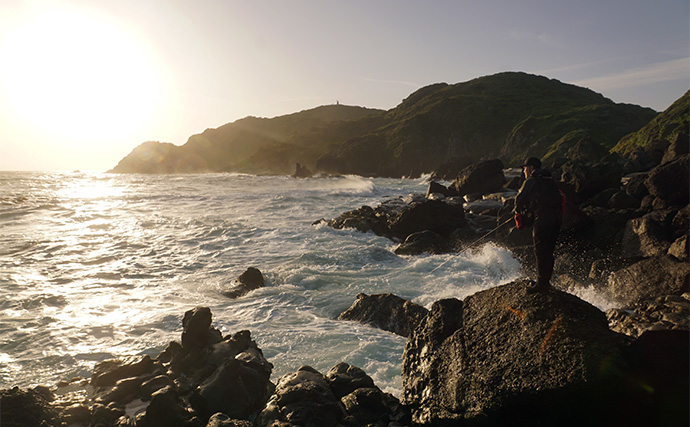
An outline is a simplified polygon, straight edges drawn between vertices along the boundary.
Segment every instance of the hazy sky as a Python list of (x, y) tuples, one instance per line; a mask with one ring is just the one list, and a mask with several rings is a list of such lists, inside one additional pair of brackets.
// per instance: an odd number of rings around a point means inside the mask
[(385, 109), (393, 108), (417, 88), (440, 82), (455, 83), (505, 71), (524, 71), (591, 88), (614, 101), (641, 105), (662, 111), (690, 88), (690, 13), (688, 0), (550, 0), (516, 1), (296, 0), (2, 0), (0, 7), (0, 170), (107, 170), (143, 141), (154, 140), (183, 144), (193, 134), (248, 116), (273, 117), (336, 102)]

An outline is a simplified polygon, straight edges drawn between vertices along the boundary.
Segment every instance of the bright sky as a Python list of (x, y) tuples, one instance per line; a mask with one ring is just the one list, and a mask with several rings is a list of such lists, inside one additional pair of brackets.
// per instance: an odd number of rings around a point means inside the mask
[(456, 83), (504, 71), (524, 71), (591, 88), (614, 101), (641, 105), (662, 111), (690, 88), (690, 13), (688, 0), (475, 0), (264, 0), (2, 0), (0, 7), (0, 170), (108, 170), (140, 143), (151, 139), (183, 145), (190, 135), (248, 116), (273, 117), (336, 102), (385, 109), (393, 108), (417, 88), (439, 82)]

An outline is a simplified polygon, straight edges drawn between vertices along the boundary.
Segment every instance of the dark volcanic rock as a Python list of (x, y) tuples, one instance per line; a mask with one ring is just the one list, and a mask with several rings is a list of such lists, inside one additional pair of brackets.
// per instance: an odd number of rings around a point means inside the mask
[(446, 197), (457, 196), (461, 195), (454, 189), (447, 187), (435, 181), (431, 181), (427, 190), (426, 197), (430, 197), (433, 194), (440, 194)]
[(263, 287), (265, 283), (262, 273), (257, 269), (253, 267), (249, 267), (246, 271), (239, 276), (233, 283), (233, 287), (228, 291), (223, 292), (223, 295), (232, 298), (237, 298), (246, 294), (253, 290)]
[(429, 230), (446, 237), (459, 228), (465, 226), (464, 211), (462, 204), (453, 201), (429, 200), (422, 195), (404, 198), (392, 199), (385, 201), (375, 208), (364, 206), (358, 209), (347, 212), (334, 219), (325, 222), (334, 229), (352, 228), (365, 232), (371, 231), (378, 235), (383, 236), (399, 241), (403, 241), (410, 235), (414, 233)]
[(258, 418), (256, 424), (261, 427), (273, 426), (277, 422), (285, 422), (291, 425), (309, 427), (329, 427), (334, 426), (346, 416), (344, 409), (329, 387), (325, 377), (314, 369), (308, 366), (303, 366), (296, 372), (284, 375), (278, 382), (275, 392)]
[(448, 239), (435, 232), (427, 230), (410, 234), (403, 243), (398, 246), (394, 251), (395, 254), (400, 255), (418, 255), (422, 253), (440, 254), (449, 252), (453, 249)]
[(688, 204), (690, 188), (689, 172), (690, 155), (685, 154), (670, 162), (662, 165), (651, 171), (645, 182), (650, 194), (664, 201), (669, 205), (684, 206)]
[(492, 193), (500, 190), (506, 182), (503, 170), (503, 163), (498, 158), (477, 163), (467, 167), (460, 172), (450, 188), (455, 190), (461, 195), (478, 193), (483, 194)]
[(251, 421), (233, 419), (225, 414), (221, 413), (216, 413), (211, 417), (205, 427), (253, 427), (254, 425)]
[(627, 194), (641, 201), (649, 192), (645, 184), (645, 181), (649, 173), (638, 173), (629, 175), (625, 180), (624, 189)]
[(222, 412), (236, 419), (249, 419), (259, 413), (274, 390), (274, 386), (269, 380), (272, 367), (264, 358), (259, 350), (250, 348), (232, 358), (228, 358), (218, 369), (197, 388), (190, 398), (190, 402), (194, 408), (202, 417), (207, 418), (217, 412)]
[(373, 380), (360, 368), (342, 362), (332, 367), (326, 375), (326, 379), (332, 391), (336, 397), (340, 399), (360, 388), (370, 388), (375, 387)]
[(143, 374), (152, 372), (153, 366), (153, 360), (147, 355), (139, 357), (135, 356), (118, 359), (107, 360), (99, 363), (94, 367), (91, 382), (92, 386), (99, 387), (113, 385), (119, 380), (126, 378), (136, 377)]
[(50, 405), (50, 398), (40, 391), (36, 389), (24, 390), (14, 387), (15, 388), (4, 390), (0, 390), (0, 425), (5, 426), (60, 426), (62, 422), (59, 412)]
[(673, 256), (679, 260), (687, 262), (690, 256), (690, 248), (688, 245), (688, 235), (686, 234), (677, 239), (670, 247), (668, 251), (668, 254)]
[(192, 417), (187, 410), (185, 405), (178, 393), (173, 387), (168, 386), (152, 394), (151, 402), (146, 410), (143, 420), (144, 426), (148, 427), (163, 426), (181, 426)]
[(416, 421), (428, 423), (457, 420), (462, 416), (473, 420), (482, 413), (487, 414), (515, 400), (527, 399), (538, 392), (554, 390), (595, 380), (599, 376), (601, 367), (620, 360), (620, 337), (608, 329), (606, 317), (596, 308), (572, 295), (554, 290), (544, 293), (529, 294), (525, 291), (530, 282), (518, 281), (472, 295), (463, 302), (454, 299), (439, 301), (433, 305), (425, 321), (409, 337), (405, 350), (403, 364), (403, 402), (414, 406)]
[(221, 341), (222, 335), (220, 331), (211, 326), (212, 316), (210, 309), (207, 307), (198, 307), (186, 312), (183, 319), (182, 348), (188, 352), (205, 348), (210, 345)]
[(414, 204), (391, 219), (389, 227), (393, 236), (401, 240), (403, 240), (413, 233), (428, 230), (435, 232), (443, 236), (448, 236), (457, 229), (463, 227), (466, 223), (464, 219), (464, 209), (460, 206), (436, 200), (428, 200), (422, 203)]
[(671, 245), (672, 241), (672, 233), (670, 225), (670, 219), (661, 212), (656, 211), (641, 217), (632, 219), (628, 221), (623, 232), (622, 239), (622, 248), (621, 252), (624, 257), (647, 256), (653, 256), (666, 253)]
[(409, 412), (394, 396), (383, 392), (373, 384), (373, 380), (361, 369), (344, 363), (339, 363), (324, 376), (310, 366), (303, 366), (296, 372), (284, 375), (279, 381), (274, 394), (254, 424), (260, 427), (300, 426), (317, 427), (344, 426), (349, 427), (372, 426), (404, 426), (411, 425)]
[(561, 171), (560, 180), (565, 188), (572, 191), (579, 199), (584, 200), (589, 199), (605, 189), (616, 188), (620, 186), (622, 175), (622, 170), (617, 164), (609, 162), (602, 162), (594, 164), (587, 164), (577, 161), (569, 161), (561, 166), (560, 171)]
[(417, 327), (419, 323), (427, 314), (427, 309), (420, 305), (416, 304), (392, 294), (380, 294), (368, 295), (360, 293), (353, 305), (339, 316), (338, 320), (349, 320), (371, 325), (390, 332), (406, 337)]
[(613, 298), (623, 305), (628, 305), (650, 300), (660, 295), (680, 295), (689, 290), (690, 266), (687, 262), (680, 261), (671, 255), (661, 255), (644, 259), (627, 267), (612, 273), (608, 280), (608, 288)]
[(296, 163), (295, 171), (292, 177), (299, 178), (309, 178), (313, 176), (313, 172), (306, 167), (300, 164), (301, 163)]
[(624, 191), (620, 190), (614, 193), (608, 201), (607, 206), (612, 209), (622, 209), (639, 208), (641, 199), (637, 199)]
[(160, 375), (146, 381), (141, 385), (140, 390), (140, 396), (142, 400), (147, 401), (151, 399), (152, 394), (161, 389), (167, 386), (174, 386), (174, 380), (167, 375)]

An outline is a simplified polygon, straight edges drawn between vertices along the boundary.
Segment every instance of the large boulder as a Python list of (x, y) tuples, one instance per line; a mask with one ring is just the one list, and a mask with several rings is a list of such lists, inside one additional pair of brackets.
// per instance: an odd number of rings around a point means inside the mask
[(206, 418), (218, 412), (222, 412), (236, 419), (252, 419), (261, 411), (273, 392), (275, 387), (269, 380), (273, 365), (267, 362), (260, 350), (253, 348), (248, 349), (232, 358), (228, 358), (223, 364), (194, 391), (190, 398), (190, 402), (197, 413)]
[(460, 195), (473, 194), (483, 194), (492, 193), (500, 190), (506, 182), (503, 171), (504, 165), (500, 159), (493, 159), (480, 162), (469, 166), (460, 171), (457, 177), (450, 187)]
[(627, 222), (622, 237), (621, 252), (624, 257), (647, 256), (653, 256), (666, 253), (671, 245), (672, 241), (672, 231), (670, 226), (671, 218), (662, 212), (655, 211), (641, 217), (632, 219)]
[(689, 169), (690, 155), (685, 154), (668, 163), (659, 166), (650, 172), (645, 182), (650, 194), (664, 201), (670, 206), (684, 206), (688, 204), (690, 191)]
[(428, 230), (435, 232), (443, 236), (448, 236), (457, 229), (463, 227), (466, 223), (464, 219), (464, 208), (460, 205), (452, 204), (437, 200), (427, 200), (423, 202), (412, 204), (409, 208), (404, 210), (398, 214), (391, 217), (389, 221), (389, 228), (393, 237), (403, 240), (413, 233)]
[(645, 171), (640, 173), (637, 173), (624, 177), (624, 184), (623, 188), (627, 194), (636, 199), (641, 201), (649, 192), (645, 184), (645, 181), (648, 175)]
[(368, 295), (360, 293), (353, 305), (340, 315), (337, 319), (355, 321), (374, 326), (387, 331), (406, 337), (417, 327), (420, 322), (427, 314), (428, 310), (422, 306), (392, 294), (380, 294)]
[(279, 381), (274, 394), (257, 419), (255, 425), (262, 427), (294, 426), (315, 427), (344, 426), (348, 427), (371, 426), (395, 426), (410, 425), (409, 411), (401, 405), (398, 399), (375, 386), (372, 379), (361, 369), (344, 363), (338, 363), (325, 376), (309, 366), (303, 366), (296, 372), (284, 375)]
[(453, 231), (466, 225), (462, 203), (451, 199), (447, 200), (430, 200), (421, 195), (411, 195), (407, 197), (387, 200), (375, 208), (364, 206), (356, 210), (345, 212), (338, 217), (324, 222), (335, 229), (352, 228), (365, 232), (371, 231), (378, 235), (387, 237), (397, 241), (403, 241), (410, 235), (414, 233), (429, 230), (446, 237), (450, 235)]
[(342, 423), (349, 426), (383, 426), (410, 425), (409, 411), (401, 405), (398, 399), (375, 386), (373, 380), (360, 368), (341, 362), (333, 367), (326, 375), (326, 379), (335, 396), (340, 399), (345, 408), (347, 415)]
[(330, 427), (335, 426), (346, 416), (345, 411), (339, 399), (332, 392), (325, 377), (316, 370), (308, 366), (303, 366), (293, 373), (289, 373), (283, 376), (279, 380), (274, 393), (257, 419), (256, 425), (263, 427), (278, 425), (282, 422), (291, 425), (307, 427)]
[(622, 305), (628, 305), (650, 300), (659, 295), (680, 295), (689, 290), (690, 266), (687, 262), (680, 261), (673, 256), (665, 254), (644, 259), (627, 267), (614, 272), (609, 276), (607, 286), (612, 297)]
[(403, 358), (403, 402), (413, 406), (415, 422), (426, 423), (458, 422), (462, 418), (477, 420), (517, 401), (529, 402), (531, 396), (596, 380), (602, 374), (601, 367), (615, 365), (620, 359), (621, 337), (608, 329), (606, 316), (600, 310), (570, 294), (555, 290), (544, 293), (527, 293), (528, 281), (517, 281), (472, 295), (463, 301), (448, 299), (435, 302), (425, 320), (408, 339)]
[(621, 183), (622, 174), (622, 170), (616, 163), (606, 162), (601, 162), (593, 164), (588, 164), (578, 161), (568, 161), (560, 167), (560, 180), (567, 192), (575, 195), (581, 200), (587, 200), (602, 191), (609, 188), (619, 188)]
[(150, 404), (147, 406), (145, 414), (142, 420), (137, 426), (141, 424), (145, 427), (168, 426), (182, 426), (192, 418), (191, 414), (187, 410), (186, 405), (176, 389), (170, 386), (167, 386), (153, 394)]

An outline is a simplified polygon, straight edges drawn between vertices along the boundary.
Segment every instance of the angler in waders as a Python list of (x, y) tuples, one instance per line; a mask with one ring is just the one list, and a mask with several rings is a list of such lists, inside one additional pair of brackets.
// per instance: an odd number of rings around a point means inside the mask
[(515, 198), (515, 219), (518, 228), (532, 227), (532, 232), (537, 269), (537, 283), (528, 290), (531, 292), (542, 292), (550, 289), (550, 281), (554, 266), (554, 250), (561, 225), (564, 203), (564, 196), (559, 190), (549, 171), (542, 169), (540, 159), (531, 156), (523, 165), (523, 172), (526, 179)]

